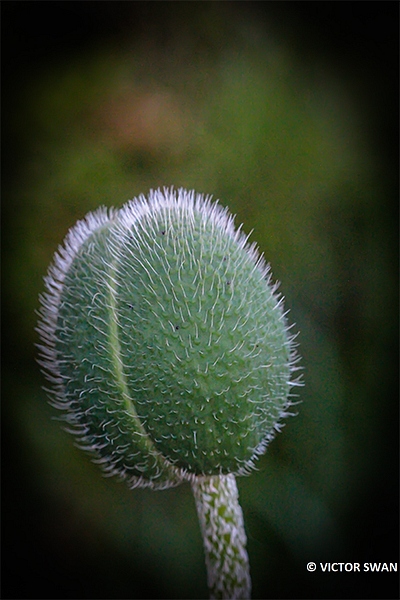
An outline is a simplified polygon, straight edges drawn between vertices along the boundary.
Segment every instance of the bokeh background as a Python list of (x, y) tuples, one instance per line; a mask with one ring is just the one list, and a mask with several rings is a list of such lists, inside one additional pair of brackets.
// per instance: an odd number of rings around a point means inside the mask
[(43, 277), (54, 252), (73, 223), (98, 205), (117, 206), (151, 188), (174, 185), (212, 194), (235, 213), (272, 266), (299, 336), (305, 385), (300, 391), (302, 403), (258, 464), (258, 471), (238, 482), (247, 530), (254, 598), (398, 598), (397, 574), (335, 574), (307, 573), (307, 561), (398, 561), (398, 191), (397, 178), (398, 96), (398, 2), (2, 2), (3, 147), (2, 220), (3, 284), (2, 422), (3, 440), (3, 598), (206, 598), (208, 594), (200, 534), (189, 485), (162, 492), (128, 490), (123, 483), (107, 478), (75, 446), (47, 402), (43, 378), (35, 361), (36, 313)]

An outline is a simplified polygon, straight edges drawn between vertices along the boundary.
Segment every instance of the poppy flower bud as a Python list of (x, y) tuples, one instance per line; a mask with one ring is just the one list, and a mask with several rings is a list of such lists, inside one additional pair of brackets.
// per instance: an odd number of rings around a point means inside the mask
[[(226, 211), (207, 197), (183, 190), (163, 189), (132, 200), (118, 210), (101, 208), (73, 226), (59, 249), (45, 279), (46, 291), (41, 298), (41, 362), (52, 385), (54, 405), (63, 410), (69, 427), (106, 472), (125, 478), (131, 487), (142, 486), (163, 489), (189, 479), (192, 483), (208, 556), (210, 588), (223, 597), (246, 597), (250, 582), (246, 566), (245, 537), (234, 475), (248, 474), (286, 417), (294, 367), (293, 337), (289, 334), (280, 296), (271, 281), (268, 265)], [(217, 492), (228, 516), (224, 525), (223, 511), (211, 509), (207, 498), (216, 498)], [(228, 547), (235, 539), (242, 548), (233, 554)], [(222, 554), (215, 564), (215, 548)], [(219, 571), (226, 569), (228, 574), (219, 579)]]
[(46, 278), (47, 291), (42, 298), (42, 318), (40, 326), (43, 363), (55, 386), (57, 406), (65, 410), (67, 420), (86, 448), (95, 455), (105, 470), (126, 478), (131, 486), (167, 487), (197, 475), (245, 474), (252, 468), (255, 460), (265, 449), (287, 412), (293, 358), (292, 345), (280, 299), (270, 281), (269, 269), (240, 229), (235, 230), (232, 217), (217, 204), (193, 192), (164, 190), (130, 201), (120, 210), (99, 209), (72, 227)]

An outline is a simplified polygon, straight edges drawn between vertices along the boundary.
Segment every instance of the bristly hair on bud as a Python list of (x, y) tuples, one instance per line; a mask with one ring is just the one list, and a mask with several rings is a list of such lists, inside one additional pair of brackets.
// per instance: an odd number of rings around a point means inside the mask
[(233, 216), (210, 197), (190, 191), (163, 188), (131, 200), (119, 210), (102, 208), (88, 215), (73, 227), (56, 253), (45, 280), (46, 291), (40, 298), (40, 362), (52, 387), (53, 404), (64, 411), (69, 428), (78, 436), (80, 444), (93, 455), (106, 472), (125, 478), (131, 487), (146, 486), (161, 489), (200, 477), (247, 474), (281, 426), (291, 404), (291, 389), (301, 382), (292, 378), (299, 360), (283, 309), (283, 298), (271, 280), (270, 269), (254, 243), (250, 245), (240, 227), (235, 229)]

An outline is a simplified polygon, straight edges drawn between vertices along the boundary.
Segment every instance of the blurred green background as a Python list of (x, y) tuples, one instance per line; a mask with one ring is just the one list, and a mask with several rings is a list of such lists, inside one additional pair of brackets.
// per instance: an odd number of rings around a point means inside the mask
[(398, 561), (398, 356), (397, 41), (398, 3), (184, 2), (3, 2), (3, 194), (2, 198), (3, 310), (2, 396), (3, 400), (3, 598), (204, 598), (208, 595), (200, 534), (189, 485), (162, 492), (128, 490), (124, 484), (104, 476), (73, 443), (47, 402), (43, 378), (35, 361), (36, 313), (44, 275), (55, 250), (74, 222), (99, 205), (116, 206), (151, 188), (175, 185), (211, 194), (232, 211), (270, 262), (298, 335), (305, 382), (297, 417), (289, 420), (251, 476), (238, 481), (248, 538), (254, 598), (398, 598), (397, 574), (335, 574), (307, 573), (307, 561)]

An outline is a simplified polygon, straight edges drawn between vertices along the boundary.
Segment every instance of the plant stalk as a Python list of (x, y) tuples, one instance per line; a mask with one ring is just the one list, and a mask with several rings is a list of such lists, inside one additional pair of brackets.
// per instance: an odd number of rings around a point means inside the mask
[(251, 585), (248, 556), (246, 549), (246, 536), (244, 528), (243, 514), (239, 503), (237, 485), (233, 474), (219, 476), (199, 477), (192, 481), (192, 486), (203, 539), (210, 599), (236, 599), (249, 600), (251, 595)]

